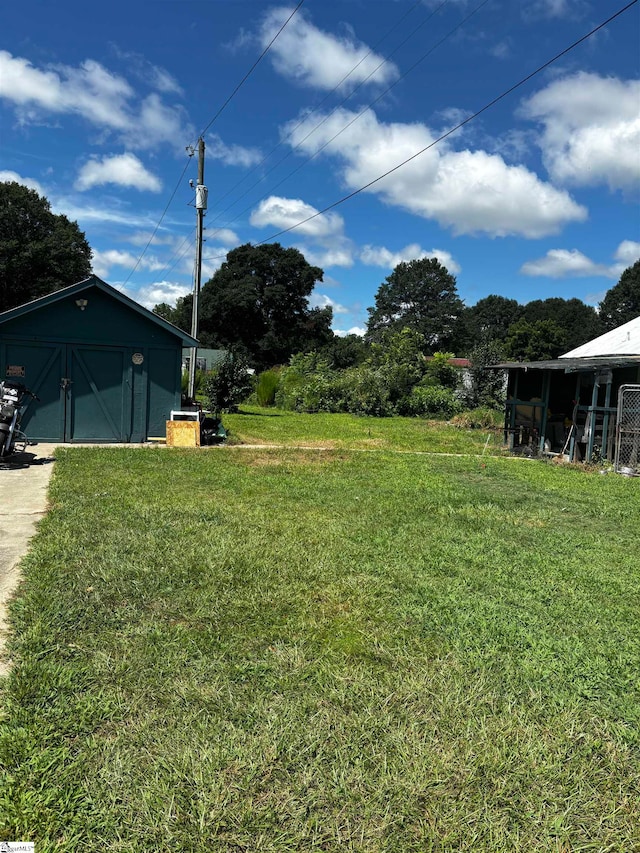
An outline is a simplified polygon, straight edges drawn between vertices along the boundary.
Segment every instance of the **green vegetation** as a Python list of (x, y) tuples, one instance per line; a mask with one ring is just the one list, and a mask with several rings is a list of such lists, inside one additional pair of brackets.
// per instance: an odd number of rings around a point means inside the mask
[(394, 415), (426, 417), (448, 419), (463, 409), (462, 396), (456, 388), (461, 382), (461, 372), (450, 364), (451, 353), (437, 353), (428, 359), (424, 355), (426, 340), (422, 334), (406, 327), (400, 332), (380, 332), (380, 342), (370, 345), (368, 357), (361, 363), (338, 369), (333, 367), (329, 353), (318, 352), (300, 353), (291, 358), (288, 366), (281, 371), (273, 402), (282, 409), (300, 412), (346, 412), (359, 415), (386, 417)]
[[(599, 311), (577, 299), (550, 298), (534, 300), (523, 305), (499, 295), (487, 295), (471, 306), (465, 306), (458, 295), (456, 279), (436, 258), (421, 258), (399, 263), (376, 291), (374, 307), (369, 307), (365, 341), (353, 335), (342, 338), (331, 332), (332, 308), (309, 308), (309, 297), (316, 282), (323, 280), (323, 270), (310, 265), (299, 251), (275, 244), (260, 246), (244, 245), (230, 251), (224, 264), (204, 286), (202, 291), (200, 337), (203, 345), (233, 349), (246, 355), (251, 366), (261, 371), (291, 363), (296, 355), (318, 355), (330, 374), (340, 373), (347, 391), (354, 382), (360, 388), (351, 401), (341, 388), (333, 388), (328, 398), (321, 395), (320, 409), (311, 409), (316, 395), (311, 391), (308, 407), (303, 399), (296, 408), (326, 411), (357, 411), (368, 414), (408, 413), (388, 398), (389, 371), (371, 369), (382, 353), (393, 363), (399, 334), (415, 335), (419, 340), (422, 356), (448, 350), (471, 359), (475, 369), (487, 375), (486, 366), (506, 359), (524, 361), (554, 358), (637, 316), (640, 309), (640, 260), (623, 272), (617, 285), (607, 291)], [(191, 296), (179, 298), (174, 307), (162, 302), (153, 311), (187, 331), (191, 330)], [(471, 406), (496, 405), (495, 390), (481, 382), (473, 391)], [(364, 370), (344, 373), (361, 365)]]
[[(637, 850), (640, 821), (640, 630), (637, 534), (640, 494), (636, 480), (511, 459), (435, 457), (412, 454), (227, 448), (207, 451), (97, 448), (59, 451), (51, 491), (51, 507), (23, 564), (25, 579), (12, 608), (15, 665), (5, 685), (0, 733), (0, 838), (35, 839), (38, 853), (94, 852), (113, 844), (132, 853), (215, 853), (313, 851), (380, 853)], [(392, 419), (367, 423), (392, 430), (425, 423)]]
[(17, 181), (0, 181), (0, 311), (5, 311), (79, 281), (91, 275), (91, 249), (77, 223), (60, 214), (53, 214), (48, 199)]
[(205, 407), (218, 416), (225, 412), (233, 412), (237, 410), (239, 404), (248, 397), (254, 386), (254, 378), (248, 371), (248, 362), (242, 355), (228, 352), (220, 363), (211, 371), (205, 374), (202, 384), (202, 393), (205, 403)]
[(272, 369), (259, 374), (256, 385), (256, 398), (259, 405), (265, 407), (274, 406), (276, 393), (279, 383), (279, 372)]

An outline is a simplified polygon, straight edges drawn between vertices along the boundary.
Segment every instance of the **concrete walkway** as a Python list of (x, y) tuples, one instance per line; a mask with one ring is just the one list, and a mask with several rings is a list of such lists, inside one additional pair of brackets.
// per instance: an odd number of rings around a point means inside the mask
[(0, 676), (6, 675), (10, 664), (4, 657), (3, 651), (7, 628), (6, 617), (6, 607), (19, 581), (18, 563), (27, 551), (38, 522), (45, 514), (47, 506), (47, 491), (53, 468), (53, 452), (55, 445), (36, 445), (27, 452), (0, 462)]

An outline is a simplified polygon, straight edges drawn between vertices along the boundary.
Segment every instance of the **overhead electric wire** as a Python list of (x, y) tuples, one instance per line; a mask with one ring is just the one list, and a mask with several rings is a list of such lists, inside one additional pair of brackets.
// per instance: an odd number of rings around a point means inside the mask
[(151, 235), (142, 252), (138, 258), (134, 266), (123, 283), (123, 286), (127, 284), (131, 277), (135, 272), (140, 264), (147, 250), (151, 244), (181, 184), (185, 174), (191, 161), (191, 157), (189, 157), (169, 199)]
[(189, 242), (194, 240), (196, 230), (194, 226), (189, 234), (185, 236), (179, 245), (174, 251), (170, 258), (170, 262), (165, 267), (160, 275), (161, 280), (168, 275), (185, 255), (189, 248)]
[[(638, 0), (632, 0), (627, 4), (598, 25), (511, 86), (468, 117), (460, 122), (426, 146), (382, 174), (333, 203), (289, 227), (277, 232), (254, 245), (263, 245), (281, 236), (294, 230), (344, 203), (400, 169), (453, 134), (458, 130), (491, 108), (587, 40), (638, 3)], [(226, 256), (218, 256), (207, 260), (219, 259)]]
[[(422, 4), (423, 0), (417, 0), (393, 25), (362, 57), (320, 101), (312, 110), (291, 129), (284, 139), (280, 140), (270, 151), (233, 186), (228, 191), (218, 198), (219, 203), (231, 194), (272, 156), (293, 134), (298, 127), (311, 115), (317, 112), (320, 108), (333, 94), (339, 90), (342, 86), (357, 69), (376, 49), (402, 22), (416, 7)], [(413, 30), (411, 35), (398, 45), (392, 53), (382, 62), (359, 84), (351, 90), (347, 98), (351, 97), (360, 87), (366, 81), (403, 45), (450, 0), (443, 0), (439, 7)], [(220, 212), (219, 217), (230, 209), (254, 187), (264, 179), (265, 175), (255, 183), (232, 204)], [(277, 167), (286, 157), (276, 163)], [(271, 174), (272, 168), (265, 174)]]
[[(319, 155), (325, 148), (360, 118), (374, 105), (386, 95), (439, 47), (450, 38), (476, 14), (490, 0), (483, 0), (467, 15), (462, 19), (403, 73), (371, 102), (360, 110), (348, 123), (294, 169), (273, 186), (262, 196), (240, 211), (232, 222), (236, 221), (258, 201), (262, 200), (288, 180)], [(292, 150), (266, 173), (268, 175), (294, 152), (346, 102), (353, 92), (345, 98), (316, 125), (309, 132)], [(257, 181), (233, 203), (215, 217), (214, 222), (225, 212), (230, 209), (261, 181)], [(375, 73), (385, 60), (371, 72), (368, 77), (357, 86), (354, 92)], [(395, 50), (390, 56), (406, 43), (408, 36)], [(448, 0), (444, 0), (436, 11), (442, 8)], [(428, 22), (435, 12), (422, 23)]]
[(257, 66), (268, 52), (281, 33), (303, 4), (305, 0), (299, 0), (298, 4), (293, 10), (288, 17), (257, 59), (220, 108), (210, 121), (201, 132), (199, 136), (203, 137), (206, 132), (217, 119)]
[[(297, 5), (265, 48), (213, 117), (201, 132), (199, 138), (204, 136), (206, 132), (217, 119), (261, 61), (279, 36), (306, 0), (299, 0)], [(172, 193), (147, 243), (132, 269), (129, 273), (123, 284), (126, 285), (140, 264), (145, 254), (152, 242), (172, 202), (183, 179), (193, 155), (192, 151), (187, 161)], [(186, 146), (188, 150), (192, 146)]]

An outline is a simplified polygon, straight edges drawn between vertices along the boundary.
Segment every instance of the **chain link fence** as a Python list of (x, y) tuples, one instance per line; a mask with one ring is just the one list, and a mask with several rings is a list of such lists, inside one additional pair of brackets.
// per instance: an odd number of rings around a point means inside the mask
[(634, 476), (640, 476), (640, 385), (622, 385), (619, 391), (618, 401), (615, 460), (614, 468), (617, 473)]

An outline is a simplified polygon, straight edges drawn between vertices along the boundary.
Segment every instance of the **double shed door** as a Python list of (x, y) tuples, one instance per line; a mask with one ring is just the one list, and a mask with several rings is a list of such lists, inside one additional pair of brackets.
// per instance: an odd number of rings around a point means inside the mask
[(31, 401), (23, 416), (22, 427), (30, 439), (66, 442), (99, 441), (114, 442), (144, 441), (143, 413), (135, 403), (134, 391), (142, 388), (142, 366), (132, 362), (133, 350), (129, 348), (78, 344), (42, 343), (6, 343), (4, 357), (4, 365), (25, 368), (23, 382), (40, 397), (40, 401)]

